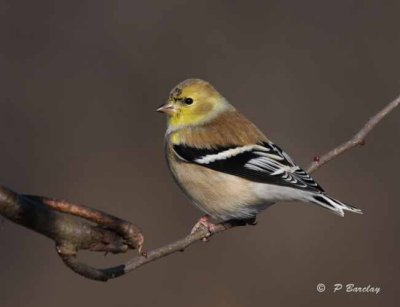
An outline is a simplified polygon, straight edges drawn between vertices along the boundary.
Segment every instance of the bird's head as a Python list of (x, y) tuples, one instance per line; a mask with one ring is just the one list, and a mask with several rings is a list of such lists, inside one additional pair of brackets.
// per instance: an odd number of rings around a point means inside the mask
[(199, 125), (213, 118), (226, 108), (231, 107), (229, 103), (225, 99), (210, 83), (199, 79), (187, 79), (173, 88), (166, 103), (157, 109), (157, 111), (167, 114), (168, 120), (168, 126), (173, 129), (181, 127), (194, 126)]

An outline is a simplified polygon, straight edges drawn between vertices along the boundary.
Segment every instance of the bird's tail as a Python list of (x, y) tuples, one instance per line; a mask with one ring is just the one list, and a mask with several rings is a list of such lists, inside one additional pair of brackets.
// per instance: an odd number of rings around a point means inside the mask
[(349, 211), (355, 213), (362, 214), (362, 211), (359, 209), (350, 205), (345, 204), (326, 195), (321, 193), (322, 194), (314, 194), (310, 195), (311, 199), (309, 200), (313, 203), (321, 206), (332, 211), (334, 213), (343, 217), (344, 215), (344, 210)]

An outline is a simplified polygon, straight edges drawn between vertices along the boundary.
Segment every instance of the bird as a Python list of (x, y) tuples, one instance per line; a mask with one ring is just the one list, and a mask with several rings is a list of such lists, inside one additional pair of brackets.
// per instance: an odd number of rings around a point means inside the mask
[(258, 213), (276, 203), (298, 201), (317, 205), (343, 217), (345, 211), (362, 214), (360, 209), (339, 201), (327, 195), (324, 189), (285, 152), (262, 133), (257, 126), (243, 115), (209, 82), (199, 79), (188, 79), (176, 85), (171, 91), (166, 102), (156, 110), (167, 115), (167, 129), (165, 135), (165, 153), (168, 166), (177, 184), (195, 206), (205, 213), (192, 228), (192, 234), (204, 226), (210, 234), (218, 223), (236, 220), (253, 223)]

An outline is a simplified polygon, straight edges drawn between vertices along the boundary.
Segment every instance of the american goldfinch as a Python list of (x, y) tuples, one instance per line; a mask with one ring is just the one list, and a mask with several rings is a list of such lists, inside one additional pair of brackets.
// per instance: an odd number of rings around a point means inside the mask
[(336, 200), (325, 194), (324, 190), (279, 147), (270, 141), (255, 125), (239, 112), (208, 82), (198, 79), (187, 79), (173, 88), (166, 103), (156, 110), (167, 114), (167, 129), (165, 137), (167, 162), (176, 182), (193, 203), (206, 214), (195, 226), (192, 232), (203, 226), (211, 230), (215, 226), (210, 217), (219, 222), (231, 220), (254, 220), (258, 213), (274, 203), (284, 201), (300, 201), (315, 204), (341, 216), (346, 212), (363, 213), (359, 209)]

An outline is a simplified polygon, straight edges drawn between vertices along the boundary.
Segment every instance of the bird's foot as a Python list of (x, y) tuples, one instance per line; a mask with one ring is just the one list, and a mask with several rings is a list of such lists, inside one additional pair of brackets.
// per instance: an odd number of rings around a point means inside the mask
[(253, 226), (257, 225), (256, 217), (252, 217), (254, 218), (242, 219), (233, 219), (228, 221), (227, 223), (232, 225), (233, 226), (245, 226), (250, 225), (248, 226)]
[(256, 217), (252, 218), (250, 218), (246, 220), (245, 221), (246, 225), (254, 226), (257, 225)]
[(191, 231), (191, 234), (193, 234), (199, 230), (204, 228), (208, 230), (208, 232), (205, 238), (203, 238), (203, 241), (208, 241), (208, 239), (215, 230), (216, 226), (215, 224), (210, 221), (210, 216), (206, 215), (202, 217), (198, 220), (198, 221), (193, 227)]

